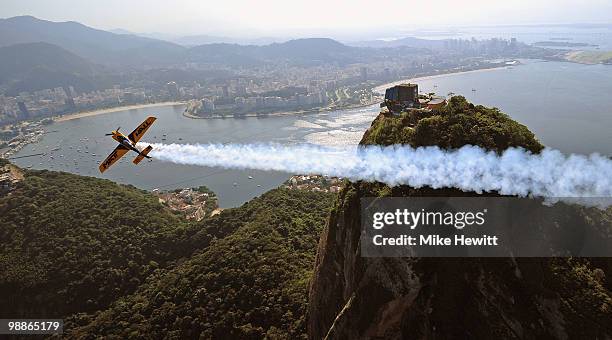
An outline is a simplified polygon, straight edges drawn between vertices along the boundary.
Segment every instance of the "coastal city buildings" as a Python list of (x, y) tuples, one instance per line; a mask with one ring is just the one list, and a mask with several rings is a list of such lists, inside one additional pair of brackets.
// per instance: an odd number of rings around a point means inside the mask
[(20, 182), (24, 177), (23, 172), (17, 166), (10, 164), (0, 164), (0, 195), (3, 195), (12, 190), (18, 182)]
[(371, 55), (358, 62), (344, 62), (301, 64), (278, 61), (264, 64), (235, 66), (224, 62), (209, 63), (186, 62), (174, 66), (170, 69), (146, 69), (132, 72), (126, 75), (109, 75), (102, 81), (84, 86), (73, 85), (27, 91), (14, 92), (0, 90), (0, 125), (31, 119), (136, 104), (195, 100), (193, 114), (198, 115), (235, 113), (240, 114), (251, 111), (262, 113), (284, 110), (288, 111), (330, 106), (334, 108), (368, 102), (367, 97), (373, 95), (369, 90), (375, 86), (388, 82), (423, 75), (462, 71), (496, 66), (494, 59), (504, 56), (519, 56), (532, 53), (515, 40), (490, 39), (486, 40), (448, 40), (434, 44), (426, 49), (387, 49), (367, 50)]
[(283, 187), (293, 190), (301, 190), (321, 192), (330, 192), (335, 193), (340, 191), (343, 185), (343, 179), (341, 178), (324, 176), (320, 175), (294, 175), (288, 180), (283, 184)]
[(220, 212), (216, 195), (206, 187), (200, 187), (198, 188), (189, 188), (179, 189), (168, 192), (157, 189), (153, 190), (153, 194), (157, 196), (159, 200), (159, 202), (171, 209), (182, 214), (189, 220), (199, 221), (206, 217), (215, 215)]

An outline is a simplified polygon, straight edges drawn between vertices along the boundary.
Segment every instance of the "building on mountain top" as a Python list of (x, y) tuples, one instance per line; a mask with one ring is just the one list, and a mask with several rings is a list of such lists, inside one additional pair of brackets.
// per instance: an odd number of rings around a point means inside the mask
[(386, 89), (384, 102), (381, 104), (381, 108), (385, 107), (392, 113), (399, 113), (408, 109), (438, 109), (442, 107), (446, 104), (446, 98), (437, 96), (432, 93), (425, 95), (419, 95), (418, 89), (418, 85), (416, 84), (407, 83), (394, 86), (390, 88)]

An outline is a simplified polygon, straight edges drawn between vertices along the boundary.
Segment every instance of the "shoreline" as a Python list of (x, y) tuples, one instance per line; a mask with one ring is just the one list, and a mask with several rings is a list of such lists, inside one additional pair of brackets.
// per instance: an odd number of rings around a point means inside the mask
[(579, 50), (575, 50), (567, 53), (563, 56), (564, 60), (565, 61), (585, 65), (609, 65), (612, 61), (612, 51), (607, 51)]
[(494, 67), (490, 67), (479, 69), (463, 71), (443, 73), (422, 76), (400, 80), (384, 84), (378, 86), (373, 88), (372, 91), (380, 94), (384, 94), (384, 89), (397, 85), (408, 82), (416, 82), (424, 80), (428, 80), (457, 75), (464, 74), (487, 72), (506, 69), (512, 66), (518, 66), (523, 65), (520, 63), (516, 65), (506, 65)]
[(149, 108), (166, 106), (185, 105), (187, 102), (179, 102), (175, 101), (173, 102), (162, 102), (158, 103), (138, 104), (133, 105), (121, 106), (110, 108), (88, 111), (73, 113), (65, 115), (53, 117), (54, 122), (62, 122), (81, 118), (99, 115), (109, 113), (122, 111), (129, 110)]
[(264, 118), (269, 117), (275, 117), (292, 115), (313, 114), (324, 112), (330, 112), (340, 110), (344, 110), (360, 108), (366, 107), (377, 104), (377, 102), (373, 102), (366, 104), (358, 104), (350, 105), (345, 107), (337, 108), (320, 108), (307, 110), (293, 111), (284, 111), (268, 113), (264, 114), (250, 113), (245, 114), (237, 117), (233, 115), (221, 116), (211, 116), (205, 117), (193, 115), (184, 111), (183, 114), (184, 117), (192, 119), (234, 119), (256, 117), (260, 117)]

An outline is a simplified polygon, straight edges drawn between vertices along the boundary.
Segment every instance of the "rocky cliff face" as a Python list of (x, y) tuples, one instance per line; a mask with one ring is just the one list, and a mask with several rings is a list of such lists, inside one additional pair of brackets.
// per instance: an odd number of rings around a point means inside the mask
[[(612, 259), (483, 258), (366, 258), (360, 256), (360, 197), (448, 196), (477, 195), (452, 189), (436, 190), (428, 188), (415, 189), (407, 186), (388, 187), (379, 183), (348, 183), (339, 195), (319, 243), (314, 275), (310, 286), (308, 331), (310, 339), (430, 339), (465, 338), (476, 339), (507, 338), (606, 339), (612, 337), (612, 296), (611, 288)], [(520, 146), (537, 153), (543, 147), (528, 129), (496, 110), (470, 104), (462, 97), (454, 97), (444, 109), (430, 113), (408, 112), (398, 116), (379, 115), (363, 137), (362, 144), (382, 144), (439, 145), (446, 148), (455, 148), (467, 144), (478, 145), (493, 150), (501, 151), (512, 146)], [(603, 216), (609, 220), (612, 215), (609, 209)]]

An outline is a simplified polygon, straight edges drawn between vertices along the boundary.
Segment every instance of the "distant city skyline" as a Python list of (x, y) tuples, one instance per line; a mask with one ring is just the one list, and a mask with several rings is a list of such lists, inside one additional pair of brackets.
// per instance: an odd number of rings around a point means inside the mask
[(136, 0), (130, 1), (108, 0), (93, 0), (87, 1), (65, 0), (48, 1), (38, 0), (4, 0), (0, 14), (4, 18), (22, 15), (31, 15), (42, 19), (54, 21), (75, 21), (97, 28), (107, 30), (122, 29), (136, 33), (154, 33), (174, 36), (197, 35), (219, 35), (233, 37), (287, 37), (324, 36), (349, 38), (360, 35), (369, 38), (386, 35), (391, 32), (424, 29), (445, 29), (453, 27), (540, 24), (611, 23), (612, 2), (605, 0), (535, 0), (499, 1), (475, 0), (459, 2), (451, 0), (436, 0), (416, 2), (398, 1), (375, 2), (362, 0), (346, 1), (293, 1), (263, 0), (255, 2), (237, 1), (226, 1), (218, 2), (191, 0), (172, 2), (160, 0)]

